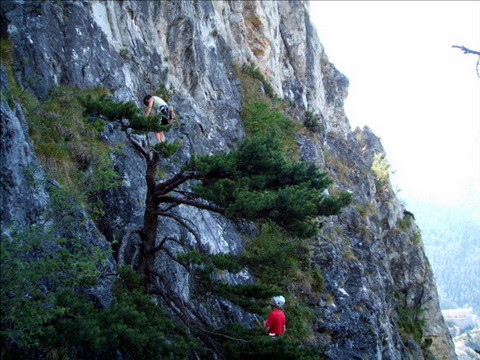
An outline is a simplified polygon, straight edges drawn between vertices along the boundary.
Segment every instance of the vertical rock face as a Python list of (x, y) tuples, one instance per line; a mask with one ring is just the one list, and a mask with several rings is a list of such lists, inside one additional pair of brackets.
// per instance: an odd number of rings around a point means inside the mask
[[(302, 160), (312, 161), (324, 168), (335, 181), (334, 188), (351, 191), (354, 201), (341, 215), (324, 219), (321, 233), (314, 241), (314, 263), (320, 266), (325, 278), (326, 296), (318, 296), (310, 305), (314, 313), (315, 342), (322, 346), (323, 355), (330, 359), (424, 359), (420, 344), (402, 339), (399, 327), (403, 309), (424, 309), (424, 335), (433, 342), (429, 349), (438, 359), (455, 359), (453, 344), (440, 312), (435, 284), (414, 219), (396, 198), (389, 183), (378, 181), (371, 169), (377, 154), (385, 155), (380, 141), (368, 128), (351, 130), (343, 108), (349, 82), (329, 61), (309, 19), (308, 4), (302, 1), (181, 1), (65, 1), (27, 2), (18, 0), (2, 3), (2, 29), (14, 45), (16, 78), (20, 85), (42, 99), (54, 85), (66, 84), (83, 88), (101, 86), (112, 89), (116, 100), (134, 100), (140, 106), (144, 95), (165, 86), (175, 91), (170, 101), (180, 115), (180, 126), (167, 133), (167, 141), (182, 140), (177, 163), (167, 165), (167, 171), (173, 172), (194, 154), (210, 154), (231, 149), (246, 135), (241, 119), (241, 86), (235, 74), (235, 66), (249, 63), (258, 66), (279, 97), (295, 105), (299, 118), (308, 110), (321, 119), (322, 130), (314, 135), (297, 134)], [(29, 142), (26, 122), (20, 106), (12, 108), (2, 101), (2, 221), (15, 219), (27, 224), (37, 221), (32, 209), (44, 207), (48, 200), (44, 190), (35, 191), (21, 175), (24, 168), (35, 169), (34, 176), (42, 177)], [(115, 155), (115, 164), (123, 179), (122, 186), (106, 195), (107, 216), (98, 241), (127, 238), (128, 231), (142, 223), (146, 188), (143, 172), (145, 164), (136, 151), (128, 146), (123, 153)], [(168, 277), (169, 289), (190, 302), (216, 327), (236, 320), (247, 326), (253, 321), (251, 316), (220, 298), (207, 309), (191, 295), (188, 274), (167, 258), (158, 258), (158, 266)], [(239, 226), (221, 216), (180, 206), (179, 214), (196, 225), (204, 243), (211, 253), (243, 251)], [(173, 233), (193, 242), (175, 223), (163, 220), (159, 237)], [(123, 133), (111, 125), (104, 133), (106, 141), (128, 143)], [(138, 244), (130, 240), (123, 261), (134, 261)], [(231, 281), (252, 281), (247, 273)], [(151, 135), (143, 141), (155, 141)], [(2, 72), (2, 86), (7, 82)]]
[[(16, 222), (20, 226), (38, 221), (39, 213), (46, 205), (47, 199), (47, 195), (44, 189), (31, 189), (26, 171), (30, 168), (32, 178), (37, 179), (42, 179), (44, 175), (38, 163), (33, 155), (33, 150), (26, 133), (27, 125), (24, 116), (20, 107), (16, 105), (13, 109), (9, 107), (6, 101), (0, 102), (1, 120), (1, 172), (2, 176), (1, 189), (2, 206), (0, 210), (2, 221), (8, 223)], [(0, 70), (0, 76), (2, 87), (2, 91), (6, 90), (7, 79), (3, 70)]]

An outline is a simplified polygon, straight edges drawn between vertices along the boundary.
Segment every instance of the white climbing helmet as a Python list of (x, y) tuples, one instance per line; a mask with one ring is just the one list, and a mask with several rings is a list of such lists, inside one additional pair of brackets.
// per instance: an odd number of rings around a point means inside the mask
[(275, 296), (271, 299), (270, 304), (275, 306), (279, 308), (282, 308), (284, 306), (285, 302), (285, 298), (281, 295), (277, 296)]

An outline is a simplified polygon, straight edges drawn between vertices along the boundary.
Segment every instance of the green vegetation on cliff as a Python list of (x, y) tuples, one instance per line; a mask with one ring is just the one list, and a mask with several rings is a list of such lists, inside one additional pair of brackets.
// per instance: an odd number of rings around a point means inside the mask
[[(102, 217), (101, 194), (118, 185), (118, 176), (114, 170), (110, 155), (114, 149), (106, 145), (100, 136), (107, 121), (116, 121), (126, 133), (128, 138), (148, 163), (146, 176), (149, 192), (146, 200), (153, 200), (152, 217), (165, 216), (175, 219), (196, 237), (197, 247), (175, 260), (193, 267), (199, 282), (214, 295), (228, 299), (247, 310), (266, 315), (266, 302), (270, 296), (282, 292), (288, 298), (289, 333), (279, 344), (285, 358), (312, 359), (313, 350), (301, 347), (301, 342), (311, 335), (307, 308), (303, 305), (297, 283), (310, 283), (312, 288), (321, 289), (321, 271), (310, 269), (310, 253), (307, 238), (316, 234), (316, 216), (337, 214), (351, 200), (348, 193), (328, 197), (323, 192), (331, 182), (316, 166), (295, 160), (296, 146), (293, 136), (297, 124), (282, 112), (277, 100), (268, 90), (269, 100), (244, 103), (243, 118), (251, 136), (228, 154), (196, 157), (172, 178), (159, 182), (155, 175), (161, 157), (175, 150), (167, 145), (145, 150), (127, 130), (132, 128), (135, 133), (165, 130), (169, 127), (159, 127), (158, 117), (144, 117), (133, 102), (115, 102), (101, 89), (80, 90), (62, 86), (52, 90), (47, 98), (40, 101), (14, 85), (8, 95), (9, 103), (19, 102), (23, 106), (35, 151), (42, 165), (59, 184), (55, 189), (68, 192), (68, 205), (82, 204), (92, 218)], [(161, 358), (184, 359), (193, 349), (199, 353), (205, 351), (197, 339), (211, 345), (213, 340), (226, 350), (235, 349), (236, 355), (262, 354), (269, 348), (260, 329), (240, 329), (234, 325), (221, 331), (204, 330), (197, 320), (201, 314), (179, 314), (182, 321), (192, 327), (189, 333), (185, 327), (173, 325), (148, 295), (165, 297), (178, 306), (177, 296), (161, 290), (154, 269), (155, 256), (165, 243), (156, 241), (158, 227), (146, 223), (138, 233), (146, 250), (140, 256), (139, 276), (123, 268), (116, 269), (110, 306), (102, 307), (84, 293), (106, 275), (103, 266), (110, 252), (82, 244), (79, 236), (68, 231), (73, 225), (46, 222), (44, 227), (34, 227), (12, 234), (7, 242), (2, 240), (2, 265), (7, 265), (8, 272), (2, 273), (2, 308), (1, 339), (5, 358), (40, 356), (67, 356), (72, 353), (91, 358), (112, 358), (120, 353), (129, 358)], [(242, 218), (255, 221), (259, 229), (258, 237), (246, 240), (246, 252), (239, 258), (214, 256), (206, 258), (199, 235), (168, 211), (181, 203), (221, 213), (234, 219)], [(258, 278), (255, 285), (231, 285), (216, 276), (222, 271), (236, 272), (246, 267)], [(176, 197), (174, 189), (191, 180), (196, 181), (188, 198)], [(268, 271), (268, 260), (276, 258), (281, 265), (273, 271)], [(66, 210), (64, 205), (52, 206), (51, 210)], [(265, 80), (254, 78), (270, 90)], [(52, 228), (66, 230), (60, 233), (50, 232)], [(51, 190), (52, 199), (61, 199)], [(28, 310), (28, 317), (19, 310)], [(231, 340), (242, 335), (241, 341)]]

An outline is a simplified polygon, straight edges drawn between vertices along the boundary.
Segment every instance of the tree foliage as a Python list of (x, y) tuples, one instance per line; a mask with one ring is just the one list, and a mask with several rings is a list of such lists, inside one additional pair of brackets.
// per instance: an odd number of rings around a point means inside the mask
[(306, 128), (313, 133), (317, 133), (320, 132), (322, 126), (321, 125), (320, 119), (311, 111), (305, 111), (303, 123)]
[(14, 231), (11, 240), (5, 239), (1, 241), (1, 255), (2, 269), (0, 277), (1, 281), (1, 330), (2, 340), (12, 342), (21, 347), (30, 348), (40, 344), (40, 340), (46, 333), (45, 325), (65, 315), (69, 309), (56, 302), (57, 291), (95, 284), (100, 271), (95, 267), (104, 257), (95, 249), (88, 250), (82, 246), (79, 239), (72, 242), (65, 238), (57, 238), (50, 232), (46, 232), (38, 226), (34, 226), (24, 231)]
[(266, 360), (271, 359), (294, 360), (319, 360), (318, 349), (315, 347), (307, 347), (303, 346), (297, 341), (285, 336), (272, 339), (267, 336), (259, 329), (247, 329), (243, 328), (236, 323), (223, 330), (224, 333), (234, 336), (244, 341), (224, 340), (224, 359), (229, 360)]
[(415, 214), (422, 231), (422, 236), (425, 246), (425, 250), (434, 273), (438, 290), (440, 304), (442, 309), (451, 309), (469, 307), (473, 308), (474, 313), (480, 314), (480, 298), (478, 294), (478, 281), (480, 274), (480, 226), (478, 206), (471, 202), (471, 207), (462, 204), (457, 206), (447, 205), (438, 206), (438, 204), (423, 202), (418, 202), (410, 205), (415, 209)]
[(137, 133), (145, 133), (153, 131), (157, 132), (170, 130), (171, 125), (161, 125), (161, 114), (157, 114), (149, 116), (143, 115), (140, 110), (133, 101), (116, 101), (106, 94), (96, 97), (88, 94), (84, 96), (79, 95), (79, 99), (85, 109), (85, 114), (94, 117), (101, 117), (111, 121), (119, 122), (123, 125), (125, 130), (129, 128), (133, 130)]
[[(72, 288), (66, 280), (57, 282), (65, 276), (55, 276), (47, 270), (54, 265), (66, 275), (74, 273), (71, 281), (79, 276), (79, 269), (67, 271), (59, 264), (71, 265), (72, 261), (65, 261), (64, 254), (58, 254), (48, 258), (44, 257), (38, 260), (31, 269), (16, 267), (15, 286), (2, 280), (2, 339), (3, 355), (6, 359), (27, 358), (28, 355), (41, 354), (46, 357), (61, 353), (76, 353), (75, 359), (117, 359), (120, 353), (126, 359), (188, 359), (189, 353), (194, 350), (203, 351), (201, 346), (183, 329), (167, 318), (162, 309), (154, 304), (149, 296), (143, 293), (139, 275), (127, 267), (118, 269), (118, 276), (113, 285), (113, 296), (110, 306), (106, 308), (97, 306), (94, 300)], [(55, 286), (41, 290), (39, 285), (35, 286), (32, 282), (41, 277), (57, 280)], [(18, 296), (19, 286), (29, 283), (21, 288), (24, 297)], [(82, 259), (87, 263), (91, 263), (91, 256)], [(24, 262), (31, 266), (33, 262)]]
[(202, 182), (195, 187), (195, 191), (202, 197), (212, 201), (224, 208), (226, 216), (246, 218), (252, 220), (272, 220), (292, 234), (304, 238), (315, 235), (317, 226), (315, 220), (317, 216), (338, 214), (342, 207), (348, 205), (351, 199), (350, 194), (344, 192), (337, 196), (327, 196), (323, 191), (333, 182), (312, 163), (289, 161), (280, 149), (280, 142), (273, 134), (266, 136), (257, 136), (246, 139), (236, 150), (226, 154), (220, 154), (212, 156), (194, 157), (190, 164), (190, 168), (202, 174), (203, 178)]
[(404, 341), (407, 342), (410, 338), (419, 344), (422, 344), (424, 337), (424, 328), (427, 321), (424, 317), (425, 310), (420, 307), (412, 307), (406, 305), (405, 296), (402, 292), (398, 291), (395, 294), (396, 299), (397, 325), (400, 333)]
[[(289, 283), (300, 281), (305, 272), (301, 272), (302, 265), (310, 261), (310, 252), (307, 244), (301, 240), (292, 241), (292, 239), (273, 222), (266, 222), (259, 225), (259, 231), (256, 236), (246, 241), (245, 246), (245, 250), (242, 257), (242, 263), (249, 267), (250, 271), (260, 283), (268, 284), (272, 284), (282, 289), (287, 287)], [(272, 266), (272, 259), (275, 259), (275, 266)]]
[(97, 299), (86, 295), (87, 289), (99, 286), (99, 280), (105, 277), (105, 265), (110, 252), (102, 247), (86, 243), (78, 229), (82, 219), (78, 204), (66, 190), (56, 186), (49, 186), (51, 204), (43, 215), (44, 221), (23, 229), (12, 228), (8, 233), (2, 233), (1, 249), (0, 296), (0, 340), (2, 344), (2, 359), (67, 357), (74, 353), (77, 359), (117, 359), (119, 352), (124, 359), (187, 359), (191, 350), (203, 351), (201, 346), (183, 329), (167, 318), (162, 309), (153, 302), (150, 296), (144, 293), (140, 276), (129, 267), (117, 268), (112, 288), (112, 297), (108, 307), (99, 306)]
[(375, 176), (376, 183), (379, 188), (384, 188), (387, 184), (390, 178), (390, 165), (384, 154), (379, 153), (375, 153), (371, 169)]
[(98, 308), (83, 295), (75, 294), (68, 291), (58, 294), (57, 301), (59, 305), (68, 309), (69, 316), (60, 317), (50, 325), (44, 343), (57, 348), (81, 348), (83, 359), (117, 359), (119, 351), (126, 359), (188, 359), (189, 353), (193, 350), (201, 348), (185, 330), (167, 318), (161, 307), (156, 306), (149, 295), (144, 293), (140, 283), (141, 277), (128, 267), (118, 268), (118, 276), (113, 286), (113, 298), (109, 308)]

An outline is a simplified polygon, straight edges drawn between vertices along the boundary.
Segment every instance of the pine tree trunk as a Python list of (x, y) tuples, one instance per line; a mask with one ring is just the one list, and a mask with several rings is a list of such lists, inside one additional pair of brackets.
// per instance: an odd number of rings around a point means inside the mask
[(150, 251), (155, 248), (158, 229), (158, 217), (157, 213), (158, 207), (158, 202), (155, 198), (155, 176), (158, 160), (158, 156), (155, 152), (147, 161), (147, 165), (146, 178), (147, 186), (146, 205), (144, 217), (144, 223), (143, 228), (140, 234), (141, 242), (139, 265), (138, 272), (144, 275), (143, 284), (147, 293), (152, 289), (155, 278), (152, 272), (155, 268), (155, 252)]

